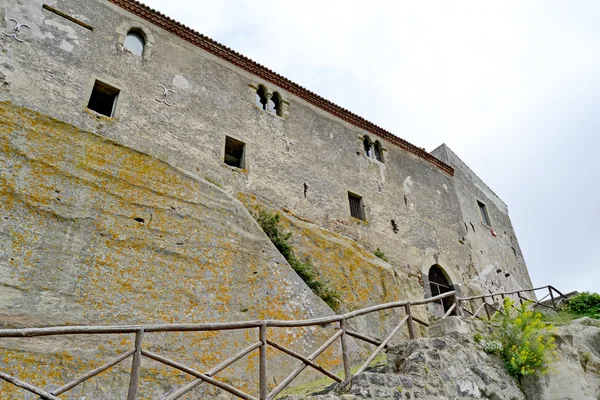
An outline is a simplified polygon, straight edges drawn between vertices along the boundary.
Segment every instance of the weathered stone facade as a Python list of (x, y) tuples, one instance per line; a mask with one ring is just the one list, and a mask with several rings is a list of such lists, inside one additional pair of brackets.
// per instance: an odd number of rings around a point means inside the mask
[[(48, 0), (44, 3), (72, 18), (68, 19), (42, 7), (43, 1), (0, 0), (0, 24), (9, 35), (17, 22), (26, 24), (15, 37), (0, 36), (0, 179), (2, 200), (0, 226), (0, 324), (7, 327), (65, 324), (165, 322), (320, 316), (333, 312), (305, 286), (259, 230), (237, 199), (243, 197), (267, 202), (275, 209), (286, 210), (298, 251), (316, 256), (315, 267), (343, 296), (342, 309), (347, 310), (381, 302), (429, 295), (428, 270), (439, 264), (451, 285), (467, 294), (532, 286), (505, 204), (445, 145), (431, 155), (217, 44), (130, 0)], [(87, 108), (96, 79), (120, 90), (112, 118)], [(226, 137), (245, 143), (242, 169), (224, 163)], [(256, 105), (256, 91), (262, 84), (268, 93), (281, 95), (281, 113), (271, 113)], [(141, 33), (147, 44), (140, 57), (122, 48), (129, 29)], [(362, 197), (365, 221), (350, 216), (349, 193)], [(364, 153), (364, 136), (381, 145), (381, 161)], [(477, 201), (484, 203), (491, 221), (484, 225)], [(388, 262), (369, 256), (377, 247), (386, 254)], [(314, 338), (306, 333), (296, 344), (300, 348)], [(277, 279), (261, 275), (280, 271)]]

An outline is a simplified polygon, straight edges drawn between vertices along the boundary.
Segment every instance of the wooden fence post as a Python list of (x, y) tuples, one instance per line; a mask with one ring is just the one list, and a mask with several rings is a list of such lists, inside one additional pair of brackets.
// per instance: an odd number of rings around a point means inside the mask
[(407, 324), (408, 328), (409, 336), (410, 340), (415, 338), (415, 334), (413, 321), (411, 307), (410, 302), (405, 305), (405, 311), (408, 318)]
[(133, 355), (129, 386), (127, 400), (136, 400), (137, 391), (139, 376), (139, 372), (141, 361), (142, 341), (144, 333), (144, 328), (142, 327), (136, 332), (135, 341), (135, 351)]
[(557, 309), (554, 296), (552, 292), (552, 290), (551, 286), (548, 286), (549, 293), (552, 300), (553, 308), (556, 310)]
[(485, 304), (484, 307), (488, 320), (491, 320), (491, 317), (490, 312), (488, 306), (487, 300), (486, 300), (485, 296), (482, 296), (482, 298)]
[(342, 331), (341, 341), (344, 372), (345, 376), (345, 380), (351, 379), (351, 373), (350, 362), (348, 353), (347, 338), (347, 321), (345, 318), (340, 321), (340, 327)]
[(456, 315), (462, 318), (463, 316), (462, 303), (460, 299), (457, 295), (454, 295), (454, 301), (456, 305)]
[(267, 326), (264, 322), (259, 328), (259, 339), (262, 343), (259, 349), (259, 400), (266, 400), (268, 395), (268, 388), (267, 365)]

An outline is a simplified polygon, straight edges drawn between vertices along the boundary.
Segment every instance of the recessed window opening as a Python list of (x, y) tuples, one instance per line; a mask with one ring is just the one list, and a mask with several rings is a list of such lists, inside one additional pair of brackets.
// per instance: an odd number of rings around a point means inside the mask
[(358, 219), (362, 220), (366, 220), (364, 210), (363, 199), (359, 196), (348, 192), (348, 197), (350, 209), (351, 216)]
[(144, 37), (141, 32), (136, 30), (133, 30), (128, 32), (123, 45), (125, 49), (129, 51), (133, 54), (138, 56), (142, 56), (146, 42)]
[(238, 168), (245, 168), (245, 143), (235, 139), (227, 136), (226, 138), (225, 147), (224, 162), (228, 165)]
[(483, 223), (488, 226), (491, 226), (491, 223), (488, 212), (487, 211), (486, 205), (478, 200), (477, 202), (480, 213), (482, 220)]
[(272, 96), (271, 100), (269, 100), (269, 111), (279, 116), (282, 116), (282, 99), (279, 93), (278, 92), (274, 92)]
[(382, 162), (383, 162), (382, 152), (382, 148), (381, 145), (379, 141), (376, 141), (373, 148), (374, 148), (374, 157), (377, 161)]
[(371, 142), (368, 136), (365, 136), (363, 140), (364, 152), (365, 156), (369, 158), (373, 157), (372, 156), (372, 149)]
[(268, 101), (266, 95), (267, 92), (265, 87), (263, 85), (259, 85), (259, 86), (256, 93), (256, 105), (262, 109), (267, 110), (268, 105)]
[(87, 108), (109, 117), (113, 116), (115, 111), (118, 97), (120, 90), (103, 82), (96, 80), (88, 103)]

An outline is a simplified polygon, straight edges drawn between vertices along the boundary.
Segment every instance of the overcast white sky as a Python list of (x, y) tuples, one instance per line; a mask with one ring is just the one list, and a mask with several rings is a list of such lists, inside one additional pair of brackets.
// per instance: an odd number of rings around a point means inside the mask
[(599, 134), (600, 100), (600, 3), (596, 0), (571, 2), (543, 0), (489, 2), (475, 1), (311, 1), (226, 0), (216, 1), (178, 0), (142, 0), (146, 4), (224, 44), (430, 152), (444, 141), (507, 203), (534, 285), (552, 284), (562, 291), (589, 290), (600, 292), (600, 267), (598, 260), (600, 241)]

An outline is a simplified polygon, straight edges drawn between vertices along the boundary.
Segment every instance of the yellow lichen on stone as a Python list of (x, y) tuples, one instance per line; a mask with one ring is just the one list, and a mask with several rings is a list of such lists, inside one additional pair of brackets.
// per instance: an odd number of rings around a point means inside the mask
[[(5, 327), (24, 327), (73, 324), (88, 325), (120, 325), (162, 323), (189, 323), (262, 319), (299, 319), (332, 314), (316, 296), (297, 302), (298, 290), (305, 291), (292, 270), (274, 248), (240, 203), (201, 178), (177, 169), (164, 162), (109, 140), (29, 110), (0, 102), (0, 229), (8, 239), (0, 244), (6, 257), (0, 264), (0, 313)], [(64, 383), (73, 376), (69, 371), (84, 371), (99, 365), (95, 360), (98, 355), (120, 354), (133, 346), (133, 334), (126, 337), (67, 337), (57, 342), (23, 340), (0, 345), (11, 360), (7, 363), (0, 359), (0, 369), (47, 389)], [(215, 332), (180, 334), (145, 334), (144, 347), (202, 371), (207, 370), (259, 338), (257, 329), (226, 334)], [(163, 394), (191, 379), (180, 372), (146, 360), (141, 376), (140, 399)], [(255, 353), (219, 374), (220, 379), (228, 380), (250, 392), (256, 389), (257, 357)], [(274, 330), (269, 335), (275, 340), (297, 349), (324, 342), (328, 334), (310, 331)], [(90, 396), (100, 398), (102, 393), (120, 393), (127, 380), (111, 370), (101, 375), (108, 383), (98, 386)], [(290, 359), (269, 351), (274, 380), (280, 379), (291, 369)], [(125, 360), (116, 370), (131, 363)], [(70, 350), (69, 359), (62, 350)], [(333, 359), (329, 366), (339, 363)]]

